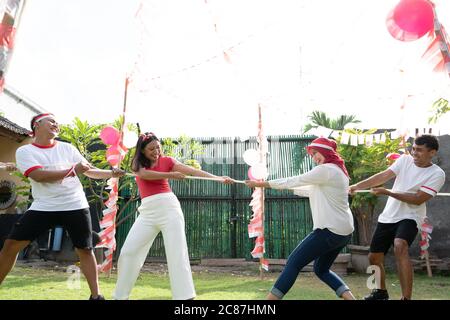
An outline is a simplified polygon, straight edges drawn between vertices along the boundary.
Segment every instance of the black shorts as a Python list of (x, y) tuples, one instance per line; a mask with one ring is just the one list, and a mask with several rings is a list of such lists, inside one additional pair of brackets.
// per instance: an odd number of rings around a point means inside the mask
[(33, 241), (35, 239), (41, 234), (46, 231), (57, 226), (60, 226), (67, 230), (74, 246), (81, 249), (93, 249), (92, 236), (92, 227), (90, 211), (87, 207), (86, 209), (73, 210), (69, 211), (59, 211), (55, 212), (51, 211), (44, 211), (28, 210), (15, 224), (7, 239), (22, 241), (25, 240)]
[(370, 247), (370, 252), (378, 253), (383, 252), (385, 255), (394, 243), (394, 238), (399, 238), (406, 241), (410, 247), (418, 232), (417, 224), (415, 220), (409, 219), (405, 219), (395, 223), (382, 223), (378, 222), (374, 233), (372, 239)]

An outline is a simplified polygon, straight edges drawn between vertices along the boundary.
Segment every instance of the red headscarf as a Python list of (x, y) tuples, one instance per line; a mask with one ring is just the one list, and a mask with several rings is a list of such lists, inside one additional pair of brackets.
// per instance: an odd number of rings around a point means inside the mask
[(336, 141), (321, 137), (314, 140), (312, 142), (307, 148), (307, 152), (311, 155), (313, 149), (319, 152), (323, 155), (325, 159), (324, 163), (332, 163), (337, 165), (344, 173), (348, 178), (349, 176), (344, 161), (339, 155), (336, 151), (337, 146)]

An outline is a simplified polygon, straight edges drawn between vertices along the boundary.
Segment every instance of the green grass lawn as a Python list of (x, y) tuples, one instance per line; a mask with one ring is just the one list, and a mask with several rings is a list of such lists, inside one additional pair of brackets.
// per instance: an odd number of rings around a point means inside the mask
[[(38, 269), (27, 267), (15, 267), (0, 287), (0, 300), (85, 300), (90, 296), (86, 281), (81, 275), (81, 289), (69, 289), (67, 284), (68, 274), (62, 271), (57, 271), (49, 269)], [(278, 273), (265, 273), (263, 281), (256, 272), (252, 275), (248, 275), (217, 272), (198, 271), (193, 273), (198, 300), (247, 300), (264, 299), (268, 291), (276, 280)], [(171, 299), (168, 275), (142, 272), (130, 297), (133, 300), (150, 300)], [(295, 284), (285, 298), (290, 300), (294, 299), (331, 300), (337, 298), (331, 290), (311, 273), (301, 273)], [(422, 274), (415, 274), (413, 299), (441, 299), (450, 300), (450, 277), (446, 277), (437, 275), (430, 278)], [(354, 274), (343, 277), (357, 298), (362, 298), (368, 291), (366, 284), (367, 276)], [(100, 285), (103, 293), (107, 299), (111, 299), (116, 280), (116, 275), (114, 272), (110, 278), (100, 274)], [(395, 274), (387, 274), (387, 284), (391, 299), (397, 299), (401, 296), (399, 282)]]

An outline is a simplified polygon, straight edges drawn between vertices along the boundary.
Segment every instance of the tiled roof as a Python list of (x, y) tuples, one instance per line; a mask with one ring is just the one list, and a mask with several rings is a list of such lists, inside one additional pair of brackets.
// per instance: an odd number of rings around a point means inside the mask
[(4, 128), (14, 133), (25, 136), (29, 136), (28, 135), (30, 131), (29, 130), (24, 128), (1, 116), (0, 117), (0, 128)]

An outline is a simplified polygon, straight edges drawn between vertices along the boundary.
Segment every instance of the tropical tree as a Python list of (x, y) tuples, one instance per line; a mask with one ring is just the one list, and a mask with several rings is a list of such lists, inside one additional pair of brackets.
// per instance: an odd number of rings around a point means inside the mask
[(443, 98), (441, 98), (437, 100), (432, 104), (431, 110), (433, 114), (429, 117), (428, 122), (428, 123), (432, 124), (437, 122), (443, 115), (449, 111), (450, 111), (450, 108), (449, 101)]
[[(106, 151), (107, 147), (99, 137), (101, 131), (105, 126), (111, 125), (120, 131), (122, 126), (123, 118), (121, 117), (117, 119), (111, 124), (100, 124), (94, 125), (75, 117), (72, 123), (67, 125), (60, 125), (59, 139), (69, 143), (76, 147), (84, 158), (90, 163), (101, 169), (110, 169), (111, 167), (106, 158)], [(204, 147), (198, 142), (187, 136), (183, 135), (176, 139), (164, 138), (161, 142), (164, 155), (176, 158), (186, 164), (200, 169), (200, 164), (193, 157), (204, 153)], [(84, 175), (80, 175), (79, 178), (82, 184), (90, 204), (98, 208), (99, 214), (105, 206), (104, 202), (108, 199), (110, 193), (106, 190), (107, 184), (106, 180), (90, 179)], [(137, 187), (133, 177), (128, 176), (120, 177), (119, 186), (119, 192), (126, 190), (127, 198), (117, 215), (117, 220), (132, 201), (134, 201), (139, 197)], [(29, 180), (19, 172), (13, 173), (21, 178), (25, 185), (17, 188), (16, 193), (30, 200), (20, 204), (25, 206), (31, 202)], [(121, 169), (131, 173), (131, 161), (135, 152), (135, 147), (131, 147), (128, 151), (121, 163)], [(138, 127), (134, 124), (127, 124), (127, 129), (138, 134)], [(125, 199), (120, 198), (122, 202)]]
[(355, 115), (341, 115), (335, 119), (331, 119), (327, 114), (321, 111), (313, 111), (308, 117), (311, 122), (305, 125), (303, 132), (306, 132), (313, 128), (316, 128), (320, 126), (336, 130), (343, 130), (346, 125), (352, 123), (360, 123), (361, 121), (357, 119)]
[[(390, 163), (386, 156), (390, 153), (396, 153), (404, 146), (401, 146), (401, 138), (395, 139), (391, 139), (387, 133), (384, 133), (385, 137), (384, 142), (376, 143), (370, 145), (362, 144), (355, 146), (340, 143), (340, 138), (337, 139), (338, 143), (338, 151), (344, 160), (350, 177), (350, 184), (354, 184), (388, 168)], [(351, 197), (351, 209), (357, 223), (358, 237), (360, 245), (366, 246), (370, 244), (375, 215), (375, 207), (378, 201), (378, 197), (371, 193), (357, 193)], [(373, 134), (376, 129), (365, 131), (354, 129), (345, 129), (345, 132), (352, 134)]]
[(197, 156), (202, 155), (205, 151), (205, 146), (185, 135), (182, 135), (176, 139), (168, 138), (163, 138), (161, 142), (163, 149), (164, 155), (169, 155), (177, 159), (185, 164), (193, 167), (199, 169), (201, 169), (200, 163), (194, 159)]

